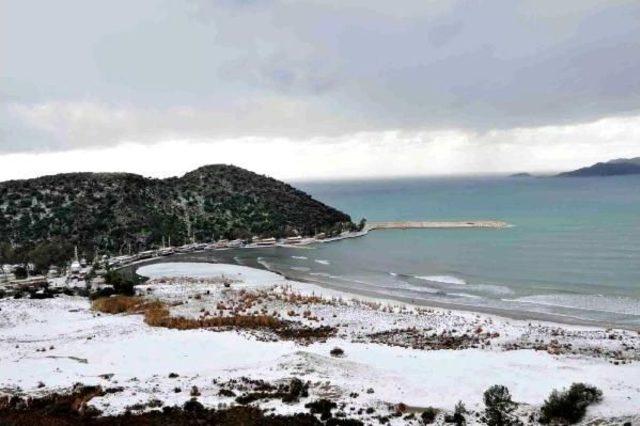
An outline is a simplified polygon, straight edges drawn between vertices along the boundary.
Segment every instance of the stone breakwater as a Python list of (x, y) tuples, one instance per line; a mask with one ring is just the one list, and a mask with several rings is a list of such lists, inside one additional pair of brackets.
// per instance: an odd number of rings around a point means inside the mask
[(498, 229), (510, 227), (511, 225), (507, 222), (496, 220), (471, 220), (467, 221), (396, 221), (374, 222), (367, 224), (367, 231), (385, 229), (444, 229), (467, 228), (487, 228)]

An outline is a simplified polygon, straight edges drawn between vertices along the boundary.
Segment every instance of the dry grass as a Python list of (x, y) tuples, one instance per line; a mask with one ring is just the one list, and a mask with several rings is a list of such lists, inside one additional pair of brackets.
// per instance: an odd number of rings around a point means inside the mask
[(202, 328), (212, 328), (229, 327), (249, 329), (254, 329), (265, 328), (275, 330), (284, 327), (284, 323), (277, 319), (269, 315), (248, 315), (220, 316), (196, 319), (180, 317), (170, 317), (168, 310), (156, 309), (145, 312), (145, 322), (152, 326), (183, 330)]
[(158, 300), (148, 301), (141, 297), (119, 296), (96, 299), (92, 304), (93, 309), (104, 313), (115, 314), (125, 313), (134, 314), (143, 314), (145, 323), (154, 327), (161, 327), (180, 330), (185, 330), (203, 328), (218, 328), (259, 329), (272, 331), (281, 338), (286, 339), (309, 341), (317, 339), (325, 339), (335, 333), (335, 329), (328, 327), (320, 327), (316, 328), (306, 327), (299, 328), (277, 318), (273, 315), (265, 314), (243, 315), (237, 314), (229, 316), (203, 316), (199, 318), (172, 317), (166, 304)]
[(270, 315), (246, 315), (220, 316), (196, 319), (180, 317), (171, 317), (167, 305), (160, 301), (147, 301), (140, 297), (122, 296), (114, 296), (95, 300), (91, 303), (93, 309), (104, 313), (115, 314), (127, 313), (144, 314), (146, 324), (153, 326), (184, 330), (188, 329), (222, 327), (255, 328), (263, 328), (278, 329), (283, 327), (284, 323)]
[(141, 307), (144, 303), (142, 298), (129, 296), (113, 296), (111, 297), (106, 297), (97, 299), (92, 302), (92, 309), (105, 313), (113, 314), (128, 313), (139, 313)]

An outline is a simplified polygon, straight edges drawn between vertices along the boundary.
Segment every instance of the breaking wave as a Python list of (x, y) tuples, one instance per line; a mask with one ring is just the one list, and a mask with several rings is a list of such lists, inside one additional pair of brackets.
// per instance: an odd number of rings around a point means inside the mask
[(442, 275), (435, 275), (433, 276), (415, 276), (415, 278), (428, 281), (446, 284), (463, 285), (467, 285), (466, 281), (460, 278), (454, 276)]

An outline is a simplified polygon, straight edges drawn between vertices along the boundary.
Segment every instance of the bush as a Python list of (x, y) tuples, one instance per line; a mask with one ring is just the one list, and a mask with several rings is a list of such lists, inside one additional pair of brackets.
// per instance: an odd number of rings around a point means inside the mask
[(282, 397), (282, 401), (288, 403), (293, 402), (297, 402), (300, 397), (307, 397), (308, 393), (309, 383), (302, 382), (299, 378), (292, 378), (289, 385), (287, 394)]
[(330, 355), (334, 357), (340, 357), (344, 355), (344, 350), (338, 347), (335, 347), (330, 351)]
[(127, 296), (131, 296), (135, 295), (134, 286), (140, 283), (140, 280), (137, 280), (124, 277), (123, 275), (114, 270), (110, 270), (105, 274), (104, 278), (106, 283), (113, 286), (115, 293)]
[(437, 414), (437, 410), (435, 408), (431, 407), (427, 407), (423, 412), (421, 415), (421, 419), (424, 424), (430, 424), (434, 422), (436, 418)]
[(189, 412), (201, 412), (205, 410), (203, 405), (194, 398), (192, 398), (186, 402), (183, 406), (183, 410)]
[(108, 297), (115, 294), (115, 290), (113, 288), (109, 287), (103, 287), (94, 292), (90, 294), (90, 299), (92, 300), (96, 300), (96, 299)]
[(564, 390), (561, 392), (554, 390), (550, 395), (541, 408), (541, 423), (558, 423), (573, 424), (578, 422), (584, 417), (587, 407), (602, 400), (602, 391), (594, 386), (589, 385), (582, 383), (573, 383), (568, 390)]
[(336, 403), (326, 399), (320, 399), (313, 402), (305, 404), (305, 407), (309, 409), (312, 414), (321, 414), (321, 420), (327, 420), (332, 417), (331, 410), (338, 408)]
[(446, 415), (444, 421), (447, 423), (451, 423), (455, 424), (459, 426), (464, 425), (466, 422), (465, 414), (467, 414), (466, 408), (463, 402), (461, 400), (456, 404), (453, 415)]
[(507, 387), (500, 385), (495, 385), (484, 391), (484, 402), (486, 407), (484, 415), (484, 421), (490, 426), (504, 426), (519, 425), (522, 423), (511, 414), (515, 409), (517, 404), (512, 401), (510, 393)]
[(28, 275), (26, 267), (20, 266), (16, 268), (15, 268), (14, 272), (15, 278), (19, 280), (24, 279), (26, 279)]
[(28, 258), (35, 266), (36, 271), (39, 273), (46, 273), (51, 265), (62, 266), (66, 264), (70, 259), (73, 252), (73, 245), (68, 242), (51, 241), (38, 244), (31, 250), (27, 254)]

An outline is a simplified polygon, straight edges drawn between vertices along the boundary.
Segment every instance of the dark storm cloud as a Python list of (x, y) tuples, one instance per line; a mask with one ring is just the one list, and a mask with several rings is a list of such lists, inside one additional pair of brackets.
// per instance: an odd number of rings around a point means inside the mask
[(640, 4), (636, 1), (482, 1), (294, 1), (260, 0), (178, 1), (156, 0), (96, 2), (66, 0), (51, 2), (1, 0), (0, 69), (0, 152), (52, 150), (110, 145), (123, 141), (153, 142), (166, 138), (207, 138), (257, 136), (290, 136), (298, 138), (341, 135), (360, 131), (440, 129), (465, 129), (475, 131), (584, 122), (610, 116), (637, 114), (640, 104)]

